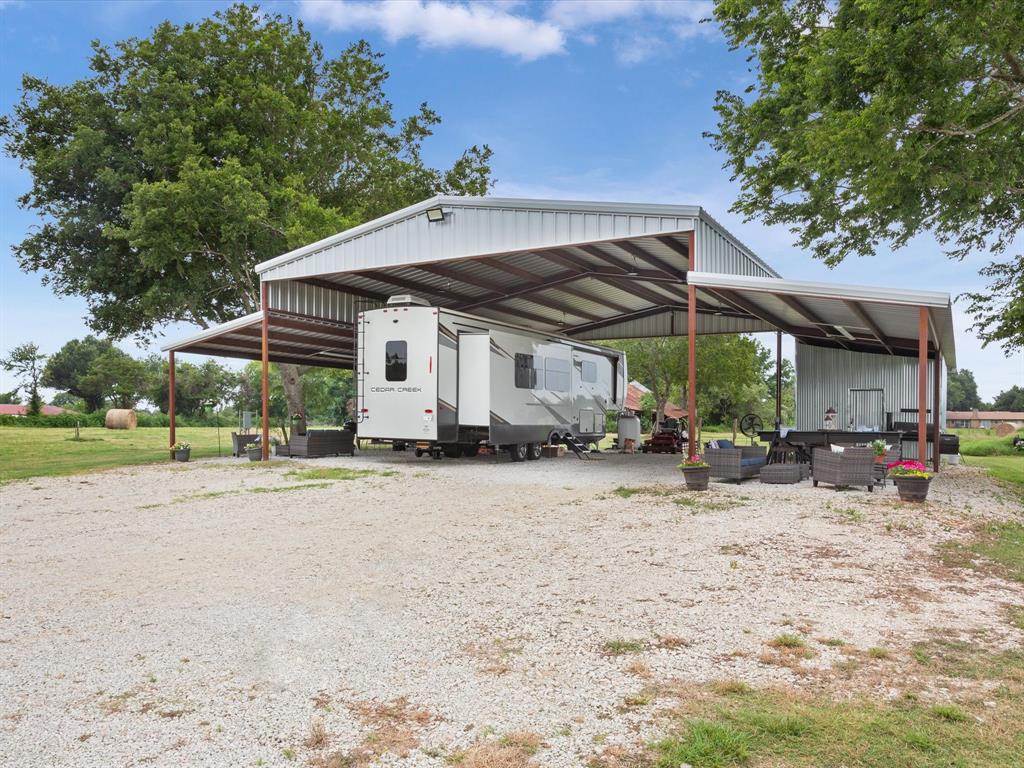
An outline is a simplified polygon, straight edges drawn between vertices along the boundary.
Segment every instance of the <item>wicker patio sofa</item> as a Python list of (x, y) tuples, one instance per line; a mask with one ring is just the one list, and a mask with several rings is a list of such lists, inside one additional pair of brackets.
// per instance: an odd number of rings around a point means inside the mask
[(874, 475), (874, 451), (870, 448), (848, 447), (838, 454), (829, 449), (815, 448), (813, 452), (812, 474), (813, 484), (816, 488), (821, 481), (837, 487), (865, 486), (871, 493), (876, 482)]
[(305, 435), (293, 434), (289, 442), (289, 456), (294, 457), (312, 458), (343, 454), (354, 455), (355, 446), (354, 433), (347, 429), (333, 430), (307, 430)]
[(729, 440), (718, 441), (718, 448), (705, 447), (704, 459), (710, 466), (710, 476), (714, 478), (741, 481), (745, 479), (759, 477), (761, 468), (767, 464), (767, 458), (765, 449), (758, 446), (752, 446), (734, 447)]

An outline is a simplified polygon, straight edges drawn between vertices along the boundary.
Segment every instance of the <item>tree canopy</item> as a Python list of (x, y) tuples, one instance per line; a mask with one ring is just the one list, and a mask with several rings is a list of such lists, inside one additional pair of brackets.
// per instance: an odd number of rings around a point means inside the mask
[(977, 384), (973, 373), (967, 369), (952, 370), (948, 373), (946, 406), (948, 410), (957, 411), (969, 411), (976, 408), (984, 407), (978, 392)]
[(368, 43), (357, 42), (330, 59), (299, 22), (239, 4), (195, 24), (159, 23), (149, 38), (124, 40), (111, 47), (94, 42), (90, 76), (62, 87), (25, 74), (20, 102), (2, 127), (7, 151), (32, 173), (32, 187), (19, 201), (44, 219), (13, 251), (24, 271), (41, 271), (56, 293), (87, 297), (93, 327), (115, 337), (146, 335), (168, 321), (186, 321), (205, 326), (230, 319), (259, 307), (255, 263), (436, 193), (485, 193), (489, 186), (488, 147), (471, 147), (447, 171), (430, 168), (422, 160), (420, 148), (440, 119), (425, 103), (412, 115), (397, 121), (383, 90), (388, 74)]
[(994, 400), (992, 406), (993, 410), (1020, 412), (1024, 412), (1024, 387), (1016, 385), (999, 393)]
[[(11, 350), (6, 358), (0, 359), (0, 367), (14, 374), (21, 381), (21, 387), (28, 391), (28, 413), (33, 416), (40, 413), (42, 402), (38, 392), (45, 362), (47, 357), (39, 351), (39, 347), (34, 343), (29, 342), (18, 345)], [(17, 390), (9, 394), (16, 395)]]
[(1013, 243), (1024, 224), (1024, 4), (1016, 0), (965, 0), (953, 4), (924, 0), (717, 0), (715, 13), (730, 44), (750, 50), (754, 81), (743, 95), (721, 90), (715, 100), (720, 124), (709, 136), (728, 157), (727, 166), (742, 186), (734, 209), (750, 218), (790, 225), (798, 243), (832, 266), (849, 255), (872, 256), (883, 242), (899, 248), (920, 232), (932, 232), (956, 259), (979, 250), (1010, 258), (993, 260), (981, 273), (992, 280), (988, 290), (967, 294), (976, 328), (984, 342), (1000, 342), (1008, 350), (1024, 349), (1024, 261)]

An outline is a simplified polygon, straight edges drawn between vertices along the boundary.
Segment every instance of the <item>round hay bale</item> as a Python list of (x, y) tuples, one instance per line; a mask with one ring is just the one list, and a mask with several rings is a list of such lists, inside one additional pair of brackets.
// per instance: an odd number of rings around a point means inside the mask
[(131, 409), (111, 409), (107, 411), (105, 418), (105, 427), (108, 429), (119, 429), (134, 430), (137, 426), (137, 416), (135, 411)]
[(1011, 435), (1016, 431), (1013, 425), (1005, 422), (1000, 422), (994, 426), (994, 433), (999, 437), (1005, 437)]

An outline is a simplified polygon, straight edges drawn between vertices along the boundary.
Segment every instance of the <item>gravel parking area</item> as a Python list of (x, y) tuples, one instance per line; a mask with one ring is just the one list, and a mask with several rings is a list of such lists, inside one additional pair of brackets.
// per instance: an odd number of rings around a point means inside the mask
[[(675, 456), (606, 456), (586, 463), (570, 457), (517, 464), (495, 457), (438, 461), (376, 451), (353, 459), (274, 463), (267, 469), (231, 459), (10, 483), (0, 490), (0, 764), (15, 766), (223, 766), (329, 764), (329, 756), (344, 752), (352, 765), (444, 766), (455, 751), (511, 733), (534, 733), (541, 745), (532, 759), (540, 766), (579, 766), (607, 745), (631, 745), (659, 734), (655, 709), (623, 704), (647, 679), (815, 685), (843, 652), (819, 639), (841, 638), (847, 646), (902, 648), (938, 629), (985, 630), (992, 644), (1022, 641), (1004, 619), (1007, 604), (1024, 601), (1024, 589), (981, 572), (944, 569), (933, 555), (936, 545), (963, 535), (979, 518), (1020, 516), (1019, 501), (971, 468), (953, 467), (936, 478), (927, 507), (899, 504), (894, 488), (838, 493), (826, 487), (714, 483), (708, 494), (683, 493)], [(799, 669), (770, 661), (767, 643), (782, 632), (802, 632), (817, 653)], [(296, 468), (374, 469), (378, 474), (343, 480), (290, 477)]]

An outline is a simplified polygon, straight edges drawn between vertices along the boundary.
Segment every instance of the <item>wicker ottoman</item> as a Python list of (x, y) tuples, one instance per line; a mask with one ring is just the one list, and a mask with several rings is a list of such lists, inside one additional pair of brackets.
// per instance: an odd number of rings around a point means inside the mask
[(760, 482), (771, 484), (791, 484), (798, 483), (801, 479), (801, 471), (799, 465), (795, 464), (770, 464), (762, 467), (760, 471)]
[(797, 463), (796, 466), (798, 466), (800, 470), (800, 479), (803, 480), (809, 479), (811, 475), (811, 465), (805, 462), (803, 463)]

